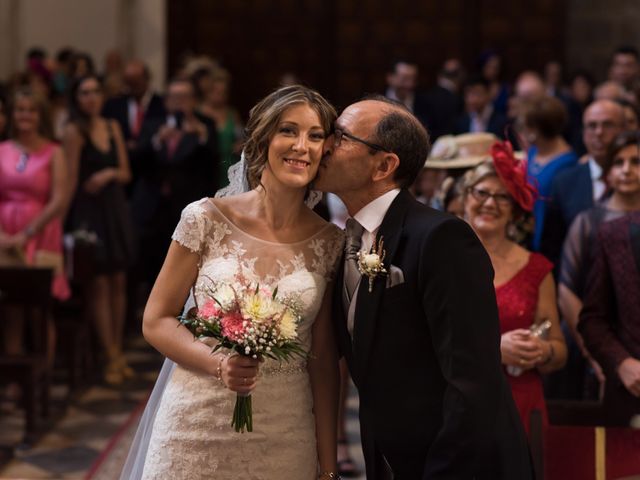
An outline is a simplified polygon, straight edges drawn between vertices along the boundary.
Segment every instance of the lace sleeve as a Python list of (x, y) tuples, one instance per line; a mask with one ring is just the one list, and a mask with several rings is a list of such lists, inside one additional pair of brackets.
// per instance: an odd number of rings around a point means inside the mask
[(208, 215), (205, 206), (206, 199), (202, 199), (188, 205), (183, 209), (180, 220), (172, 236), (173, 241), (174, 240), (194, 253), (201, 254), (205, 239), (211, 227), (212, 222)]

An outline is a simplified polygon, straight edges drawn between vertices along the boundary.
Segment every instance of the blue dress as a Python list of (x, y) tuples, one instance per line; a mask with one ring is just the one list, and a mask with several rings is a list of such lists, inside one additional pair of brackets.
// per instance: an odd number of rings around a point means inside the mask
[(534, 161), (537, 155), (537, 148), (534, 146), (528, 150), (528, 171), (529, 181), (532, 185), (536, 186), (539, 192), (539, 196), (535, 203), (533, 212), (535, 223), (534, 234), (531, 247), (533, 251), (539, 251), (543, 232), (545, 214), (551, 191), (553, 180), (558, 173), (565, 169), (576, 165), (578, 158), (574, 151), (569, 151), (558, 156), (546, 164), (541, 165)]

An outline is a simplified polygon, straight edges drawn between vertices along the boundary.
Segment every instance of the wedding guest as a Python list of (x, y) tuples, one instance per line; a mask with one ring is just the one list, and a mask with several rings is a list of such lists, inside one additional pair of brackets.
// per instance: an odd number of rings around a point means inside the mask
[(135, 59), (129, 61), (126, 65), (123, 72), (123, 80), (126, 91), (122, 94), (106, 101), (103, 108), (103, 115), (107, 118), (115, 120), (119, 124), (126, 145), (132, 176), (128, 193), (133, 190), (144, 171), (153, 160), (144, 149), (144, 145), (155, 132), (156, 120), (164, 118), (166, 113), (162, 99), (151, 87), (151, 76), (148, 66), (140, 60)]
[(465, 75), (464, 67), (458, 58), (450, 58), (445, 61), (438, 73), (437, 84), (426, 93), (426, 108), (427, 126), (432, 139), (436, 139), (441, 136), (452, 134), (455, 128), (456, 119), (463, 110), (463, 102), (461, 96), (461, 91)]
[[(618, 134), (624, 131), (624, 113), (621, 105), (609, 100), (597, 100), (588, 106), (583, 115), (583, 138), (587, 151), (583, 162), (573, 167), (560, 172), (554, 180), (547, 202), (544, 231), (540, 251), (549, 259), (559, 265), (564, 241), (568, 230), (580, 212), (587, 210), (597, 204), (606, 194), (606, 181), (602, 174), (603, 166), (606, 162), (609, 147)], [(564, 293), (565, 285), (561, 280), (559, 287), (559, 296), (561, 300), (561, 313), (569, 318), (563, 318), (562, 326), (569, 351), (566, 368), (547, 377), (545, 387), (548, 398), (579, 399), (595, 399), (599, 394), (597, 380), (583, 356), (582, 350), (575, 339), (570, 322), (578, 317), (580, 307), (576, 306), (577, 310), (571, 312), (571, 302), (565, 299), (572, 298)]]
[(589, 361), (600, 383), (605, 381), (604, 375), (600, 367), (585, 347), (577, 328), (579, 315), (586, 297), (586, 284), (590, 269), (595, 262), (597, 232), (604, 223), (622, 217), (635, 207), (628, 199), (628, 181), (626, 181), (627, 172), (621, 166), (625, 157), (637, 153), (632, 147), (636, 146), (637, 135), (629, 131), (616, 137), (610, 147), (609, 152), (603, 165), (603, 178), (606, 178), (612, 195), (595, 204), (595, 206), (578, 214), (571, 226), (564, 243), (559, 277), (558, 304), (563, 318), (566, 322), (584, 358)]
[(218, 157), (217, 185), (216, 190), (227, 186), (229, 182), (227, 175), (229, 167), (238, 161), (240, 157), (241, 142), (243, 135), (243, 126), (239, 113), (229, 102), (229, 93), (231, 78), (229, 72), (221, 68), (208, 71), (204, 88), (200, 93), (201, 97), (199, 107), (199, 112), (214, 121), (217, 133)]
[(628, 45), (624, 45), (617, 48), (613, 53), (611, 57), (609, 72), (609, 80), (617, 83), (623, 87), (626, 92), (632, 92), (637, 88), (640, 81), (640, 53), (636, 47)]
[(95, 74), (95, 65), (93, 59), (88, 53), (76, 51), (73, 54), (70, 60), (70, 66), (69, 68), (71, 81), (87, 76)]
[(103, 66), (103, 70), (101, 76), (101, 80), (104, 86), (105, 94), (105, 98), (109, 99), (119, 96), (125, 92), (124, 73), (124, 60), (121, 53), (118, 49), (111, 49), (105, 54)]
[(187, 78), (175, 78), (168, 84), (165, 102), (166, 116), (150, 121), (150, 130), (154, 133), (142, 147), (150, 160), (143, 171), (132, 197), (132, 209), (136, 225), (140, 231), (141, 253), (140, 258), (143, 278), (152, 285), (161, 267), (164, 253), (169, 247), (171, 233), (179, 220), (182, 209), (189, 203), (205, 196), (212, 196), (216, 191), (218, 168), (217, 136), (212, 120), (196, 112), (196, 98), (194, 84)]
[(89, 287), (89, 308), (107, 363), (104, 372), (104, 380), (110, 384), (118, 384), (134, 374), (123, 356), (123, 329), (126, 307), (126, 271), (134, 257), (133, 229), (123, 187), (131, 178), (123, 136), (117, 122), (102, 117), (103, 96), (101, 84), (95, 74), (75, 80), (70, 92), (70, 121), (65, 130), (64, 146), (71, 168), (70, 176), (75, 196), (70, 214), (71, 228), (94, 231), (98, 239), (95, 261), (96, 276)]
[(406, 106), (425, 126), (428, 121), (429, 115), (427, 101), (424, 95), (416, 91), (418, 80), (419, 71), (418, 64), (411, 60), (407, 59), (396, 59), (392, 63), (386, 75), (386, 81), (387, 87), (384, 95), (388, 98), (399, 102)]
[(489, 83), (490, 94), (495, 111), (504, 114), (507, 112), (507, 105), (510, 92), (509, 85), (503, 79), (503, 65), (502, 58), (498, 52), (489, 49), (482, 54), (478, 62), (479, 70), (481, 74)]
[(606, 377), (604, 403), (611, 425), (628, 425), (632, 416), (640, 413), (640, 153), (639, 149), (640, 135), (636, 132), (627, 132), (618, 136), (611, 146), (610, 160), (605, 169), (609, 183), (614, 192), (606, 206), (619, 212), (619, 218), (601, 223), (598, 229), (592, 255), (584, 261), (592, 260), (584, 291), (584, 304), (577, 327), (584, 340), (585, 348), (601, 366)]
[(614, 101), (625, 100), (629, 100), (629, 95), (622, 85), (616, 82), (612, 81), (607, 81), (600, 84), (595, 88), (594, 93), (594, 98), (597, 100), (610, 100)]
[(452, 177), (447, 177), (443, 183), (442, 187), (443, 197), (442, 205), (444, 211), (460, 218), (464, 218), (464, 177), (460, 177), (456, 179)]
[(627, 100), (618, 100), (615, 102), (622, 106), (624, 111), (625, 123), (625, 130), (632, 131), (637, 130), (640, 125), (640, 113), (637, 107), (631, 102)]
[(529, 146), (527, 153), (529, 181), (535, 185), (539, 192), (540, 197), (536, 200), (533, 211), (535, 223), (533, 238), (531, 244), (533, 251), (539, 251), (542, 238), (546, 209), (546, 199), (550, 193), (553, 180), (556, 175), (563, 170), (574, 166), (577, 162), (577, 158), (570, 146), (562, 136), (563, 131), (567, 121), (567, 114), (564, 106), (561, 101), (553, 97), (541, 96), (528, 101), (522, 104), (518, 121), (520, 133)]
[(547, 95), (559, 98), (565, 97), (565, 94), (563, 80), (563, 69), (561, 63), (557, 61), (548, 61), (544, 67), (544, 81)]
[(572, 76), (569, 83), (569, 100), (570, 107), (568, 111), (569, 115), (569, 131), (573, 133), (569, 140), (572, 147), (578, 156), (583, 156), (586, 152), (586, 147), (583, 140), (583, 130), (582, 119), (587, 106), (593, 102), (593, 92), (595, 85), (595, 81), (590, 73), (585, 70), (577, 70)]
[[(63, 270), (61, 217), (65, 208), (68, 189), (67, 165), (61, 149), (51, 140), (51, 128), (47, 100), (27, 87), (22, 87), (13, 95), (10, 116), (9, 140), (0, 143), (0, 253), (4, 257), (14, 257), (17, 263), (54, 268), (52, 295), (59, 300), (65, 300), (71, 295)], [(23, 354), (24, 319), (16, 309), (0, 312), (4, 321), (0, 322), (4, 341), (4, 352), (10, 354)], [(55, 329), (52, 318), (48, 321), (48, 340), (49, 362), (53, 366), (55, 339)], [(16, 393), (15, 386), (9, 389)]]
[[(516, 159), (509, 144), (496, 143), (492, 148), (492, 160), (481, 164), (464, 175), (464, 198), (465, 216), (489, 254), (495, 273), (494, 281), (500, 321), (502, 362), (506, 371), (510, 373), (507, 377), (525, 430), (529, 430), (530, 415), (533, 410), (541, 410), (545, 424), (547, 420), (546, 407), (540, 375), (562, 368), (566, 359), (566, 347), (559, 324), (556, 305), (555, 286), (552, 274), (552, 264), (541, 255), (527, 250), (512, 240), (513, 230), (517, 222), (533, 211), (536, 192), (527, 182), (527, 168), (525, 163)], [(540, 325), (546, 321), (551, 322), (547, 337), (532, 335), (531, 327)]]
[(71, 62), (74, 52), (73, 48), (67, 47), (63, 47), (57, 51), (53, 71), (53, 78), (52, 78), (54, 97), (67, 95), (66, 94), (70, 86)]
[(599, 100), (590, 104), (584, 112), (583, 121), (583, 138), (588, 154), (580, 160), (580, 164), (561, 172), (554, 178), (547, 202), (547, 210), (545, 217), (544, 235), (542, 239), (541, 252), (553, 262), (559, 262), (565, 236), (571, 224), (580, 212), (592, 207), (594, 203), (601, 199), (606, 189), (605, 180), (602, 176), (602, 166), (606, 160), (608, 148), (617, 135), (624, 131), (625, 120), (622, 107), (615, 102), (608, 100)]
[(501, 137), (505, 134), (505, 129), (507, 122), (506, 116), (502, 113), (496, 111), (491, 101), (490, 92), (490, 85), (488, 81), (480, 76), (471, 76), (464, 87), (464, 97), (465, 113), (457, 118), (454, 134), (489, 132)]

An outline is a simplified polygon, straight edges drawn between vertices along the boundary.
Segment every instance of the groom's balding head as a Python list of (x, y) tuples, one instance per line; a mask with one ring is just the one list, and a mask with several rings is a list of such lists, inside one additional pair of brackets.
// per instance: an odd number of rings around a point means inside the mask
[(397, 187), (405, 188), (411, 185), (422, 168), (429, 152), (429, 138), (427, 132), (417, 119), (401, 104), (377, 96), (367, 98), (346, 107), (335, 122), (335, 133), (328, 138), (325, 144), (326, 152), (318, 172), (314, 187), (320, 190), (336, 193), (345, 201), (356, 199), (352, 204), (376, 197), (385, 192)]
[(378, 118), (373, 134), (378, 144), (398, 156), (400, 163), (394, 174), (394, 179), (400, 187), (405, 188), (412, 184), (423, 167), (428, 155), (430, 147), (429, 135), (424, 127), (416, 117), (402, 104), (379, 95), (365, 97), (361, 102), (373, 102), (374, 111), (377, 112)]

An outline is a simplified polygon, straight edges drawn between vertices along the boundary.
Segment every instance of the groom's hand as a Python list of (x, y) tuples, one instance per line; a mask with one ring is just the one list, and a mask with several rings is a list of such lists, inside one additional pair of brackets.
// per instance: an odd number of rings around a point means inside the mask
[(252, 392), (256, 385), (258, 371), (260, 361), (249, 357), (238, 355), (234, 355), (226, 358), (222, 365), (222, 378), (225, 385), (232, 391), (243, 394), (248, 394)]

